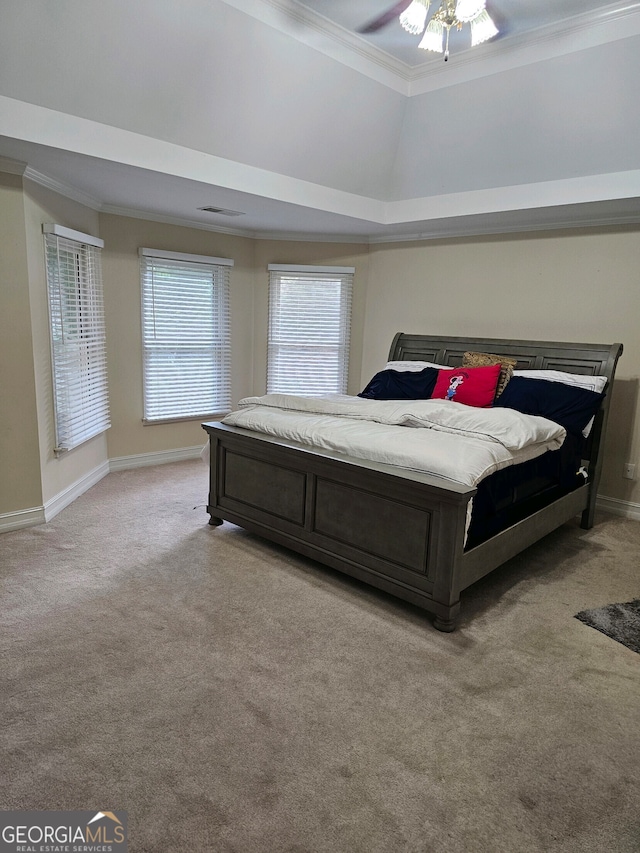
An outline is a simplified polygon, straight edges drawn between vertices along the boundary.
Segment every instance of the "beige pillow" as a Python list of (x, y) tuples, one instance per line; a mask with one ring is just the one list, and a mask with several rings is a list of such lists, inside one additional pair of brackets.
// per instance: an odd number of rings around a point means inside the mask
[(462, 366), (469, 367), (491, 366), (497, 364), (501, 364), (501, 369), (495, 396), (499, 397), (513, 375), (513, 370), (517, 364), (517, 360), (493, 354), (473, 352), (465, 352), (463, 356)]

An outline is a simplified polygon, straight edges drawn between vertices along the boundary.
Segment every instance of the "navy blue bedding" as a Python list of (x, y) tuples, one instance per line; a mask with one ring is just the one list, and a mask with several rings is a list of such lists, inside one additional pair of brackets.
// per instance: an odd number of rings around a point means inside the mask
[(599, 408), (604, 394), (554, 381), (514, 376), (509, 382), (500, 397), (494, 401), (494, 406), (512, 408), (525, 414), (545, 417), (561, 425), (570, 433), (579, 434), (587, 425)]
[(429, 367), (418, 371), (398, 371), (391, 369), (386, 369), (375, 374), (362, 392), (357, 395), (363, 398), (379, 400), (406, 400), (430, 399), (436, 384), (439, 370)]
[(479, 484), (473, 505), (472, 517), (467, 537), (466, 550), (470, 549), (544, 506), (550, 502), (584, 484), (584, 477), (577, 473), (582, 461), (582, 451), (585, 442), (581, 435), (568, 434), (561, 449), (547, 452), (538, 458), (495, 472)]

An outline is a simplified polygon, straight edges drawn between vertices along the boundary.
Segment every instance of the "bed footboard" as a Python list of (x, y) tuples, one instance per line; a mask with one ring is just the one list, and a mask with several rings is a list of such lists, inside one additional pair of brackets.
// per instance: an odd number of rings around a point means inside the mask
[(212, 525), (227, 520), (434, 613), (438, 629), (452, 631), (460, 604), (459, 566), (463, 555), (467, 506), (476, 489), (453, 484), (416, 472), (401, 472), (390, 466), (321, 453), (249, 431), (214, 423), (203, 425), (210, 437), (210, 491), (208, 508)]

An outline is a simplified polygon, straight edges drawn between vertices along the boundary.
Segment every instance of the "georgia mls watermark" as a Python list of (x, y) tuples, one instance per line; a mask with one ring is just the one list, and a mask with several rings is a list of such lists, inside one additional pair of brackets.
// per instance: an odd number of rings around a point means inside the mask
[(0, 853), (127, 853), (127, 816), (125, 811), (1, 811), (0, 816)]

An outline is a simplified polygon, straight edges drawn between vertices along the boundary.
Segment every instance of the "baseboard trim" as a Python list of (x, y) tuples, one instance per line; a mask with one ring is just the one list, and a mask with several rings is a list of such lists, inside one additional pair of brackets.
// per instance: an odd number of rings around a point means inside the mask
[(50, 521), (64, 509), (109, 473), (109, 462), (104, 462), (58, 494), (42, 506), (0, 515), (0, 533), (8, 532), (42, 524)]
[(45, 521), (49, 522), (59, 513), (109, 473), (109, 463), (105, 462), (86, 474), (70, 486), (65, 489), (49, 501), (45, 502), (44, 509)]
[(0, 514), (0, 534), (41, 524), (46, 522), (44, 506), (34, 507), (9, 513)]
[(115, 457), (109, 460), (109, 471), (113, 472), (163, 464), (200, 458), (203, 448), (203, 444), (198, 446), (182, 448), (167, 451), (151, 452), (120, 457)]
[(640, 521), (640, 504), (599, 495), (596, 502), (596, 508), (619, 516), (633, 520)]

